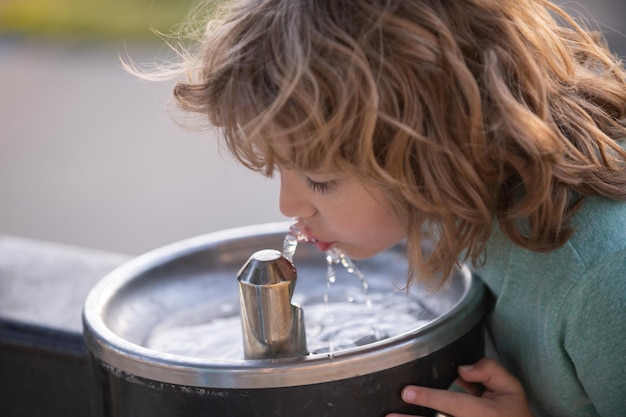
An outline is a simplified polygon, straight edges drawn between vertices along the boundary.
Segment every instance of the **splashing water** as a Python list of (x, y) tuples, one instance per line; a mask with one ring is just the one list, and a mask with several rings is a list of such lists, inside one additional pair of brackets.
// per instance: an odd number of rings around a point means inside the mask
[[(337, 250), (326, 251), (327, 272), (326, 286), (294, 295), (294, 301), (302, 305), (305, 311), (305, 321), (308, 351), (312, 354), (326, 354), (330, 358), (342, 350), (369, 344), (419, 328), (436, 318), (437, 314), (424, 307), (419, 296), (409, 297), (407, 293), (381, 291), (374, 286), (371, 292), (365, 276), (346, 255)], [(183, 308), (156, 324), (143, 341), (144, 347), (171, 354), (201, 358), (209, 357), (221, 360), (238, 360), (244, 357), (238, 304), (201, 303)], [(315, 243), (314, 239), (308, 237), (294, 225), (284, 239), (283, 251), (286, 258), (293, 259), (298, 243)], [(360, 280), (360, 287), (351, 285), (343, 278), (350, 278), (352, 274)], [(373, 283), (381, 282), (380, 272), (372, 271)], [(341, 265), (341, 270), (336, 270), (336, 265)]]
[[(371, 307), (371, 300), (369, 296), (369, 285), (365, 276), (356, 266), (350, 258), (337, 249), (333, 249), (326, 252), (326, 258), (329, 269), (333, 269), (333, 265), (339, 264), (343, 266), (348, 273), (357, 277), (360, 281), (363, 292), (366, 296), (366, 303), (368, 307)], [(334, 283), (336, 278), (333, 270), (332, 279), (329, 273), (329, 282)]]
[[(336, 275), (334, 272), (334, 265), (342, 265), (348, 273), (355, 276), (360, 280), (363, 291), (367, 295), (369, 288), (365, 275), (361, 272), (350, 258), (334, 247), (330, 250), (326, 251), (326, 259), (328, 267), (328, 272), (327, 277), (330, 284), (334, 283), (336, 279)], [(293, 261), (293, 257), (296, 251), (298, 243), (316, 243), (313, 239), (303, 233), (294, 222), (290, 227), (289, 231), (285, 237), (283, 243), (283, 254), (291, 261)], [(371, 303), (371, 300), (367, 300)]]
[[(295, 295), (294, 301), (302, 305), (305, 311), (305, 321), (308, 351), (312, 354), (325, 354), (330, 358), (342, 350), (369, 344), (416, 329), (435, 319), (437, 315), (423, 306), (419, 297), (409, 297), (407, 293), (370, 290), (366, 277), (346, 255), (337, 250), (326, 251), (327, 272), (326, 287)], [(206, 303), (184, 308), (155, 325), (143, 342), (144, 346), (164, 353), (202, 358), (209, 357), (222, 360), (238, 360), (244, 357), (238, 305)], [(289, 260), (293, 259), (298, 243), (315, 243), (314, 239), (307, 236), (293, 224), (283, 241), (283, 253)], [(360, 280), (360, 287), (350, 285), (342, 278), (348, 278), (352, 274)], [(380, 272), (373, 272), (374, 282), (380, 281)], [(348, 275), (335, 270), (338, 264)]]
[(299, 242), (306, 243), (310, 242), (310, 239), (299, 230), (294, 223), (290, 228), (289, 232), (285, 237), (283, 243), (283, 254), (289, 261), (293, 261), (293, 257), (295, 253), (297, 246)]
[[(348, 273), (355, 276), (359, 279), (365, 299), (365, 305), (368, 309), (372, 309), (372, 301), (369, 295), (369, 285), (365, 276), (357, 267), (351, 259), (338, 249), (332, 248), (326, 252), (327, 269), (326, 292), (323, 299), (325, 316), (324, 323), (325, 327), (330, 328), (335, 327), (335, 316), (331, 307), (329, 292), (331, 292), (332, 286), (336, 281), (335, 265), (342, 265)], [(296, 251), (298, 243), (315, 243), (314, 239), (311, 238), (305, 234), (298, 228), (296, 223), (293, 223), (283, 241), (283, 254), (292, 262)], [(371, 321), (370, 325), (373, 332), (373, 341), (382, 339), (378, 326)], [(328, 337), (329, 351), (331, 354), (335, 349), (335, 343), (332, 335)], [(353, 299), (347, 301), (354, 302)]]

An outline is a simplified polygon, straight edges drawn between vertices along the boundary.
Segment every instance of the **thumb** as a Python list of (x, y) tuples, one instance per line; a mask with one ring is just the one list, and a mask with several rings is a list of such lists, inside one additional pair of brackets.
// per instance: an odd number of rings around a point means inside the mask
[(459, 367), (459, 376), (464, 382), (473, 383), (481, 383), (485, 388), (485, 395), (489, 392), (498, 393), (515, 393), (524, 392), (520, 382), (502, 366), (492, 359), (484, 358), (475, 364), (462, 366)]

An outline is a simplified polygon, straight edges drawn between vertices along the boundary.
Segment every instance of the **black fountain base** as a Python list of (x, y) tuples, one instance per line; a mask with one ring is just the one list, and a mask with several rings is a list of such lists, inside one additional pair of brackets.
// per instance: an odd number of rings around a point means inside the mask
[(93, 382), (92, 372), (82, 334), (81, 312), (85, 298), (92, 287), (111, 270), (127, 260), (125, 256), (82, 249), (7, 236), (0, 236), (0, 389), (2, 401), (1, 415), (11, 417), (80, 417), (99, 416), (101, 407), (98, 393)]

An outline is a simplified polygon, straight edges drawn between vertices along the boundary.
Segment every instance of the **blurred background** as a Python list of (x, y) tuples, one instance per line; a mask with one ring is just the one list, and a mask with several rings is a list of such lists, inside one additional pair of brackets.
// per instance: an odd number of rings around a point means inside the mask
[(0, 233), (134, 255), (185, 238), (213, 231), (252, 224), (288, 220), (278, 212), (278, 180), (265, 178), (241, 167), (224, 152), (220, 155), (215, 133), (187, 130), (176, 124), (171, 101), (173, 82), (144, 82), (121, 69), (120, 57), (128, 57), (140, 65), (171, 59), (171, 53), (154, 31), (169, 33), (183, 20), (193, 3), (189, 0), (0, 0)]
[[(286, 220), (278, 211), (278, 181), (247, 171), (218, 150), (215, 133), (188, 131), (176, 124), (170, 107), (173, 82), (144, 82), (124, 72), (120, 65), (120, 56), (128, 56), (139, 64), (167, 60), (172, 55), (152, 29), (165, 33), (175, 30), (194, 4), (193, 0), (0, 0), (0, 234), (19, 236), (133, 255), (188, 237), (238, 226)], [(605, 34), (611, 49), (626, 58), (626, 2), (622, 0), (585, 0), (564, 3), (569, 10), (580, 13)]]

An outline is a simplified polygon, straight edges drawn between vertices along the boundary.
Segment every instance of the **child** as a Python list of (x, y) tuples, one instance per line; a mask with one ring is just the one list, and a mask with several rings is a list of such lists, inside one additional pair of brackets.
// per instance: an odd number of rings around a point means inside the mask
[[(619, 141), (626, 136), (626, 74), (621, 63), (556, 5), (544, 0), (243, 0), (227, 5), (207, 27), (196, 55), (190, 54), (182, 67), (188, 77), (176, 85), (174, 95), (183, 110), (204, 115), (212, 125), (219, 127), (230, 150), (243, 164), (268, 176), (278, 171), (281, 178), (280, 206), (285, 215), (299, 218), (300, 226), (324, 249), (336, 246), (355, 259), (372, 255), (406, 238), (411, 278), (441, 284), (457, 262), (468, 262), (495, 296), (495, 306), (486, 320), (499, 357), (460, 368), (458, 385), (467, 389), (466, 393), (406, 386), (402, 399), (455, 416), (619, 416), (626, 411), (626, 155)], [(419, 242), (426, 238), (436, 241), (432, 252), (422, 253)]]

